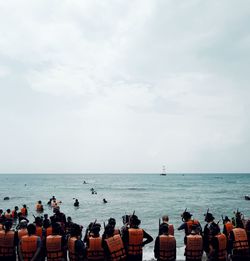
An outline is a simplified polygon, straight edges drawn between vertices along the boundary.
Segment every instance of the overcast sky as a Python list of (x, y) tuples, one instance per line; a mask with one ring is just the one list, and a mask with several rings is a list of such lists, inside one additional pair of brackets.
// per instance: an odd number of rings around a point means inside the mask
[(213, 0), (209, 1), (197, 0), (112, 0), (103, 1), (87, 0), (21, 0), (0, 0), (0, 173), (68, 172), (91, 173), (160, 172), (164, 163), (168, 172), (182, 173), (187, 172), (250, 172), (250, 0)]

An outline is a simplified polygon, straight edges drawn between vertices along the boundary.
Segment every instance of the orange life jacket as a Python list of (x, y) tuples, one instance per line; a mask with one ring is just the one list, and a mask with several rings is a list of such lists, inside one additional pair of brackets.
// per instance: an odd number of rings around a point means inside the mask
[(0, 224), (0, 231), (3, 230), (3, 224)]
[(43, 211), (43, 205), (41, 204), (36, 204), (36, 211)]
[(12, 210), (11, 216), (13, 217), (11, 218), (16, 218), (17, 216), (17, 214), (15, 210)]
[(227, 222), (228, 223), (224, 223), (226, 224), (224, 225), (228, 236), (228, 238), (231, 231), (232, 231), (234, 227), (232, 223), (231, 222)]
[(187, 241), (186, 245), (185, 252), (186, 259), (195, 260), (199, 260), (202, 258), (203, 252), (203, 240), (201, 235), (191, 235), (191, 234), (187, 236)]
[(90, 237), (89, 240), (89, 246), (87, 250), (87, 259), (90, 260), (95, 260), (104, 259), (104, 249), (102, 247), (102, 238), (100, 237)]
[(174, 228), (173, 224), (168, 224), (168, 234), (174, 236)]
[(49, 235), (51, 236), (47, 236), (46, 241), (47, 259), (47, 261), (61, 261), (63, 257), (62, 240), (62, 236), (58, 235)]
[(51, 226), (47, 228), (46, 229), (46, 237), (52, 235), (52, 226)]
[(129, 239), (127, 251), (128, 251), (128, 255), (133, 255), (131, 256), (138, 255), (142, 255), (142, 251), (143, 235), (143, 230), (141, 229), (129, 228), (128, 231)]
[(32, 259), (37, 250), (37, 242), (38, 236), (34, 235), (28, 236), (28, 235), (21, 237), (21, 242), (20, 247), (21, 251), (24, 261), (28, 261)]
[(0, 257), (10, 257), (15, 255), (15, 248), (14, 241), (15, 233), (14, 231), (10, 231), (6, 232), (3, 230), (1, 231), (0, 232)]
[(191, 232), (193, 224), (194, 225), (199, 225), (200, 224), (199, 221), (194, 219), (195, 220), (191, 220), (190, 218), (190, 220), (186, 222), (187, 226), (187, 234), (188, 236)]
[(43, 230), (41, 226), (36, 226), (36, 235), (40, 237), (42, 240), (43, 234)]
[(76, 237), (71, 237), (68, 239), (68, 243), (69, 259), (70, 261), (74, 261), (78, 260), (78, 256), (76, 254), (75, 247), (75, 243), (77, 239)]
[(219, 247), (218, 250), (218, 257), (217, 255), (218, 260), (226, 260), (227, 256), (227, 239), (225, 235), (221, 233), (215, 236), (217, 238)]
[(23, 229), (18, 230), (18, 239), (20, 240), (23, 236), (28, 235), (28, 232), (26, 228), (21, 228)]
[(175, 260), (176, 254), (176, 241), (174, 236), (170, 235), (169, 236), (165, 235), (160, 235), (159, 238), (159, 259), (162, 260), (170, 261), (171, 260)]
[(26, 216), (27, 214), (27, 209), (23, 207), (23, 209), (22, 207), (20, 211), (22, 214), (22, 216)]
[(248, 247), (248, 242), (247, 235), (245, 230), (241, 228), (235, 228), (231, 231), (233, 231), (234, 237), (233, 248), (233, 252), (239, 250), (248, 250), (249, 246)]
[(110, 253), (110, 257), (111, 261), (115, 261), (124, 260), (126, 259), (126, 255), (124, 245), (120, 235), (114, 235), (114, 236), (104, 240), (106, 241)]

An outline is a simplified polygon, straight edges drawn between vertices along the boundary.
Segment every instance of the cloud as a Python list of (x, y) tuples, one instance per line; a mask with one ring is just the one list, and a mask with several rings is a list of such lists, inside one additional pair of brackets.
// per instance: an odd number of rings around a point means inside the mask
[[(47, 171), (51, 169), (59, 171), (88, 171), (99, 172), (95, 165), (96, 158), (102, 158), (102, 171), (153, 171), (167, 161), (173, 171), (197, 171), (238, 169), (236, 165), (228, 164), (228, 160), (239, 154), (240, 149), (246, 153), (249, 140), (249, 74), (249, 35), (247, 26), (249, 22), (249, 5), (247, 1), (231, 3), (227, 1), (170, 1), (137, 0), (132, 2), (116, 1), (36, 1), (27, 1), (0, 2), (0, 77), (2, 93), (0, 99), (2, 106), (3, 137), (14, 137), (2, 141), (8, 151), (2, 163), (4, 170), (25, 171), (25, 161), (32, 160), (27, 170)], [(238, 171), (249, 171), (249, 162), (244, 159)], [(18, 159), (14, 168), (9, 167), (7, 157)], [(219, 154), (222, 164), (215, 158)], [(208, 167), (214, 163), (213, 170)], [(0, 155), (5, 153), (3, 148)]]

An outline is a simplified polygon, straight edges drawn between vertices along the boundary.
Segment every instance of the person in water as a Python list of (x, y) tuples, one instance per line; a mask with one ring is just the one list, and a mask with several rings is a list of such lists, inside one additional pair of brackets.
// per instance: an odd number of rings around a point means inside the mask
[[(196, 225), (198, 231), (199, 229), (200, 233), (202, 232), (202, 228), (198, 220), (196, 219), (192, 219), (192, 214), (189, 212), (185, 210), (181, 215), (183, 223), (179, 226), (178, 230), (184, 230), (185, 232), (185, 237), (191, 233), (191, 231), (192, 225)], [(184, 241), (185, 243), (185, 239), (184, 237)]]
[[(142, 229), (139, 226), (141, 222), (136, 215), (132, 215), (130, 219), (130, 228), (129, 228), (124, 232), (123, 237), (122, 237), (127, 254), (127, 259), (131, 261), (142, 261), (143, 251), (143, 247), (147, 244), (153, 241), (153, 238), (147, 233)], [(145, 241), (142, 239), (146, 239)]]
[(103, 203), (108, 203), (108, 202), (104, 197), (103, 199)]
[(79, 207), (79, 203), (78, 199), (75, 199), (74, 206), (75, 207)]
[(162, 223), (160, 225), (159, 230), (159, 234), (161, 230), (160, 229), (161, 226), (163, 225), (167, 225), (168, 227), (168, 234), (174, 236), (174, 228), (173, 224), (171, 224), (169, 223), (169, 219), (168, 215), (164, 215), (163, 217), (162, 215)]

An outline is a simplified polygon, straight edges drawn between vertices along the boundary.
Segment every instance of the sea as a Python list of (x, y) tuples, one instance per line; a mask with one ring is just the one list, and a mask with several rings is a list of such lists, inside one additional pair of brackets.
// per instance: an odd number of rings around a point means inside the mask
[[(12, 209), (17, 205), (20, 209), (24, 203), (28, 206), (29, 216), (30, 221), (33, 221), (33, 215), (37, 216), (35, 209), (35, 205), (38, 200), (41, 200), (45, 208), (44, 213), (52, 214), (52, 209), (47, 206), (47, 202), (53, 195), (62, 202), (59, 209), (68, 216), (72, 217), (73, 221), (82, 225), (84, 232), (88, 224), (96, 220), (103, 225), (111, 217), (115, 218), (118, 227), (122, 227), (122, 215), (129, 214), (135, 213), (141, 221), (141, 227), (155, 239), (158, 233), (159, 219), (164, 215), (168, 215), (171, 223), (174, 225), (177, 244), (177, 260), (185, 260), (184, 255), (184, 232), (176, 229), (182, 224), (181, 215), (185, 209), (193, 214), (193, 218), (198, 219), (204, 228), (204, 214), (209, 210), (215, 216), (215, 220), (222, 226), (221, 215), (226, 215), (230, 218), (234, 216), (234, 212), (238, 210), (243, 213), (246, 219), (250, 218), (250, 201), (245, 200), (244, 196), (250, 194), (250, 175), (237, 173), (233, 174), (187, 174), (168, 174), (164, 177), (159, 174), (7, 174), (0, 175), (0, 206), (4, 211), (8, 208)], [(153, 252), (154, 242), (144, 247), (143, 260), (154, 260)], [(79, 200), (80, 206), (77, 208), (73, 206), (75, 197)], [(97, 192), (93, 195), (90, 190), (92, 188)], [(4, 197), (10, 197), (10, 200), (3, 200)], [(103, 203), (104, 197), (108, 203)]]

